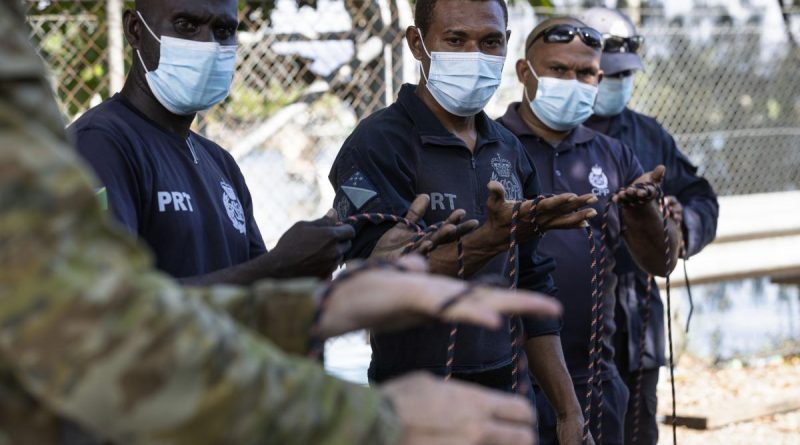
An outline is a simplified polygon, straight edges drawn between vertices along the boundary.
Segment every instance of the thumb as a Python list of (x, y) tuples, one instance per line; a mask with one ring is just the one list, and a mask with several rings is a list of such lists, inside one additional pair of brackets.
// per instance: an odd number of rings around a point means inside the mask
[(499, 211), (504, 203), (505, 205), (505, 190), (503, 186), (499, 182), (495, 181), (491, 181), (488, 185), (489, 195), (487, 202), (487, 207), (491, 210)]
[(426, 194), (419, 194), (414, 200), (411, 204), (406, 214), (405, 218), (412, 222), (416, 222), (424, 217), (424, 215), (430, 202), (430, 197)]
[(663, 180), (665, 175), (666, 169), (664, 165), (658, 165), (653, 171), (651, 176), (654, 183), (660, 184)]
[(337, 223), (338, 221), (338, 216), (337, 212), (333, 209), (329, 209), (323, 218), (328, 220), (332, 223)]

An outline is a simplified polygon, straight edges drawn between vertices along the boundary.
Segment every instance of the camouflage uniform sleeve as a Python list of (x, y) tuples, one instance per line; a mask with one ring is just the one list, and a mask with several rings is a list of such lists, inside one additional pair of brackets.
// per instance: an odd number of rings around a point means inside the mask
[[(0, 366), (10, 368), (26, 391), (51, 410), (77, 421), (92, 432), (120, 443), (175, 444), (394, 444), (402, 433), (390, 403), (376, 392), (328, 377), (317, 364), (290, 356), (206, 303), (233, 292), (248, 293), (230, 288), (185, 290), (152, 269), (151, 258), (141, 246), (105, 221), (88, 180), (64, 138), (63, 126), (43, 78), (43, 68), (26, 41), (14, 0), (0, 0), (0, 29), (10, 30), (11, 37), (0, 41), (0, 279)], [(267, 294), (274, 291), (267, 283), (259, 289)]]
[(227, 313), (239, 323), (267, 338), (282, 350), (292, 354), (304, 355), (308, 352), (309, 336), (318, 299), (319, 282), (315, 279), (297, 279), (284, 281), (266, 280), (258, 282), (250, 292), (234, 287), (217, 287), (215, 293), (205, 292), (200, 289), (195, 290), (206, 303), (216, 310)]

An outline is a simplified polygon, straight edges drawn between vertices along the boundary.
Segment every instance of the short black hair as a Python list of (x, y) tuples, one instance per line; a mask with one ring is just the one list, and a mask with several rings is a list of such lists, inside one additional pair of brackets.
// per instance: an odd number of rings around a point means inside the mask
[[(415, 9), (415, 26), (421, 30), (423, 34), (426, 34), (430, 28), (433, 18), (434, 10), (438, 0), (416, 0)], [(508, 9), (505, 0), (462, 0), (465, 1), (493, 1), (498, 3), (501, 5), (504, 15), (504, 19), (507, 27), (508, 21)]]

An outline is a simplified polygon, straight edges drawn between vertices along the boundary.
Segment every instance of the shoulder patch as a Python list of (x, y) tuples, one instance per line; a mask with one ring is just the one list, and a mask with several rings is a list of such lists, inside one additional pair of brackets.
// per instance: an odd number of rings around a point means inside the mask
[(355, 209), (359, 210), (364, 207), (367, 203), (378, 195), (376, 187), (372, 183), (366, 175), (359, 171), (358, 171), (340, 186), (342, 192), (348, 199)]

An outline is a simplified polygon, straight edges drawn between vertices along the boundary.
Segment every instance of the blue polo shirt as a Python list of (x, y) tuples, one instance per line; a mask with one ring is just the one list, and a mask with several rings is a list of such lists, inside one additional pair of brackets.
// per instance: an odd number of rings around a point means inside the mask
[[(574, 193), (578, 195), (593, 193), (599, 198), (595, 206), (598, 216), (590, 220), (598, 246), (600, 242), (602, 215), (606, 204), (620, 188), (631, 183), (644, 173), (632, 151), (619, 142), (580, 125), (555, 147), (533, 133), (518, 114), (519, 103), (512, 103), (499, 122), (519, 137), (538, 172), (543, 191), (547, 193)], [(564, 306), (563, 325), (561, 336), (566, 362), (571, 376), (576, 384), (585, 383), (588, 376), (589, 351), (592, 319), (591, 279), (592, 275), (590, 247), (585, 230), (549, 231), (541, 241), (539, 247), (541, 253), (556, 260), (556, 269), (553, 276), (559, 291), (558, 297)], [(617, 374), (613, 360), (614, 350), (611, 340), (615, 330), (614, 315), (616, 276), (612, 271), (614, 267), (614, 253), (621, 240), (621, 224), (619, 210), (613, 205), (609, 215), (606, 243), (608, 266), (604, 274), (604, 286), (602, 295), (604, 303), (604, 329), (601, 378), (609, 379)]]
[[(666, 171), (663, 186), (665, 194), (677, 197), (683, 208), (683, 233), (688, 255), (692, 256), (701, 250), (715, 238), (718, 215), (718, 205), (716, 195), (708, 181), (697, 175), (697, 169), (678, 148), (673, 138), (655, 119), (626, 108), (621, 113), (610, 118), (595, 116), (585, 124), (590, 127), (621, 141), (627, 146), (632, 148), (644, 169), (649, 171), (660, 165), (665, 165)], [(627, 369), (634, 370), (639, 368), (639, 350), (643, 321), (637, 303), (646, 292), (648, 275), (636, 265), (624, 244), (618, 251), (616, 271), (619, 279), (617, 293), (619, 305), (616, 316), (620, 331), (617, 342), (626, 342), (628, 354), (626, 361)], [(651, 314), (644, 357), (644, 369), (653, 369), (666, 364), (663, 305), (657, 286), (652, 285), (650, 304)]]
[[(415, 93), (416, 85), (403, 85), (397, 102), (363, 120), (345, 142), (331, 170), (330, 180), (336, 192), (335, 207), (341, 218), (363, 212), (381, 212), (403, 216), (417, 194), (430, 194), (431, 202), (423, 220), (430, 225), (445, 220), (455, 209), (465, 209), (468, 218), (476, 218), (482, 223), (487, 219), (487, 185), (492, 179), (503, 183), (510, 201), (535, 197), (541, 193), (536, 174), (517, 139), (509, 132), (482, 113), (476, 116), (478, 139), (474, 153), (457, 137), (445, 129), (434, 115)], [(413, 370), (423, 369), (440, 374), (444, 373), (449, 327), (440, 323), (396, 333), (376, 335), (371, 343), (373, 352), (369, 375), (371, 380), (378, 381)], [(462, 325), (456, 342), (454, 372), (474, 372), (500, 368), (512, 362), (508, 330), (493, 331)], [(521, 245), (519, 257), (519, 288), (555, 293), (549, 273), (553, 267), (552, 262), (535, 256), (537, 240)], [(385, 224), (380, 226), (365, 225), (358, 227), (351, 254), (354, 258), (369, 256), (380, 236), (393, 225)], [(558, 333), (560, 322), (525, 319), (525, 329), (529, 336)], [(493, 259), (477, 275), (496, 274), (507, 277), (507, 254), (502, 254)]]
[(201, 275), (245, 262), (267, 252), (254, 218), (251, 197), (240, 170), (231, 155), (216, 144), (191, 131), (188, 139), (167, 131), (134, 108), (125, 98), (118, 94), (90, 110), (68, 128), (80, 154), (91, 166), (106, 189), (110, 212), (129, 232), (136, 234), (148, 244), (154, 252), (158, 269), (179, 278)]

